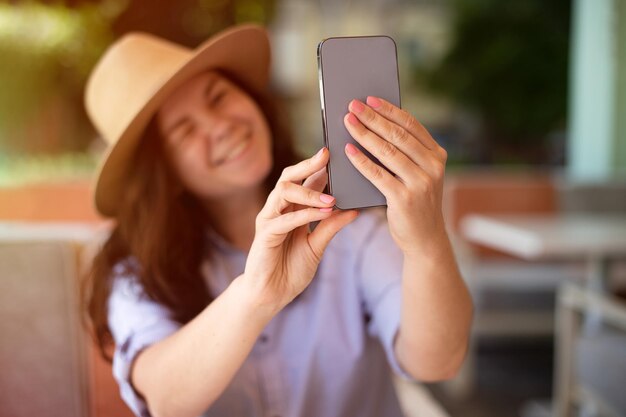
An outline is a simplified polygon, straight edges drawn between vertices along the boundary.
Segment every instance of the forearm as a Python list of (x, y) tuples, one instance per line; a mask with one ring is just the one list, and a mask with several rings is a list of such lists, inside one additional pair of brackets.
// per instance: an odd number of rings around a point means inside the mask
[(196, 416), (202, 414), (224, 390), (247, 357), (260, 333), (276, 312), (274, 308), (258, 305), (255, 298), (240, 276), (198, 316), (171, 336), (145, 350), (137, 357), (132, 373), (132, 380), (135, 387), (145, 398), (152, 414), (159, 417), (168, 416)]
[(402, 312), (400, 330), (395, 346), (397, 356), (404, 369), (416, 378), (423, 380), (438, 380), (452, 377), (461, 365), (467, 348), (473, 309), (470, 295), (460, 275), (448, 237), (443, 233), (439, 240), (432, 240), (424, 250), (418, 253), (405, 253), (403, 267)]

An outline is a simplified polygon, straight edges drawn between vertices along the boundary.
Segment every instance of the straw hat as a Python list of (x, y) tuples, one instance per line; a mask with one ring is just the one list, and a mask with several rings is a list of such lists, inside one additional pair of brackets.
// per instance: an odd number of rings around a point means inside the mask
[(118, 202), (122, 199), (126, 175), (143, 132), (165, 98), (184, 82), (196, 75), (210, 69), (221, 69), (249, 88), (256, 91), (264, 90), (269, 80), (270, 60), (270, 45), (266, 28), (253, 24), (245, 24), (229, 28), (214, 35), (197, 48), (192, 50), (146, 33), (129, 33), (109, 47), (92, 72), (88, 81), (85, 94), (85, 104), (88, 115), (98, 131), (109, 145), (108, 152), (100, 166), (95, 188), (95, 207), (103, 216), (117, 216)]

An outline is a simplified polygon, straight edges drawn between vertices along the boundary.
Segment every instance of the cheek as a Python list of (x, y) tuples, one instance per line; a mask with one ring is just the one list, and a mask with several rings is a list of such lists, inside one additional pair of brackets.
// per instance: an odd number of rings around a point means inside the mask
[(177, 177), (185, 188), (191, 191), (196, 187), (195, 185), (202, 176), (207, 174), (203, 171), (203, 165), (200, 159), (201, 155), (198, 150), (190, 149), (186, 149), (185, 152), (178, 152), (174, 155), (173, 162)]

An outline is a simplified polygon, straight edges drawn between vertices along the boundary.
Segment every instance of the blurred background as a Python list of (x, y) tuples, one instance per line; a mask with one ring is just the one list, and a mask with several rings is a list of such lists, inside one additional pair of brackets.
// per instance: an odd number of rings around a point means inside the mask
[(460, 267), (477, 304), (473, 336), (466, 366), (452, 382), (414, 386), (397, 381), (407, 416), (469, 416), (626, 415), (626, 403), (621, 391), (626, 384), (626, 308), (623, 303), (626, 246), (626, 0), (361, 0), (105, 0), (0, 1), (0, 369), (0, 416), (45, 415), (127, 415), (107, 365), (97, 357), (82, 327), (75, 307), (78, 277), (108, 225), (91, 206), (90, 184), (105, 146), (88, 121), (81, 101), (86, 78), (106, 47), (124, 33), (141, 29), (193, 48), (217, 31), (236, 23), (255, 22), (269, 27), (273, 49), (272, 87), (283, 100), (302, 156), (310, 155), (323, 144), (315, 47), (325, 37), (386, 34), (396, 40), (403, 107), (423, 123), (449, 154), (444, 200), (446, 219)]

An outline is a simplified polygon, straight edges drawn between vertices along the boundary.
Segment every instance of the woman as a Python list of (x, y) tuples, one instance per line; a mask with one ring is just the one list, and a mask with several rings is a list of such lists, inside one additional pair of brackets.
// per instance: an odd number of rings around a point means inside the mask
[(459, 369), (465, 353), (472, 312), (471, 301), (456, 266), (440, 210), (446, 153), (411, 115), (381, 99), (369, 96), (366, 104), (354, 99), (347, 108), (345, 126), (355, 139), (397, 175), (393, 176), (378, 167), (353, 145), (346, 146), (345, 157), (388, 198), (387, 209), (333, 211), (334, 198), (323, 193), (329, 152), (324, 147), (313, 157), (297, 162), (286, 130), (268, 92), (270, 52), (266, 30), (254, 25), (240, 25), (214, 36), (193, 52), (143, 33), (129, 35), (112, 45), (91, 74), (86, 93), (86, 108), (96, 128), (112, 146), (99, 172), (95, 193), (96, 209), (115, 220), (115, 228), (95, 260), (87, 293), (88, 309), (100, 347), (105, 354), (113, 347), (113, 368), (124, 399), (137, 415), (178, 416), (274, 415), (279, 416), (401, 416), (390, 378), (390, 367), (405, 378), (426, 381), (450, 378)]

